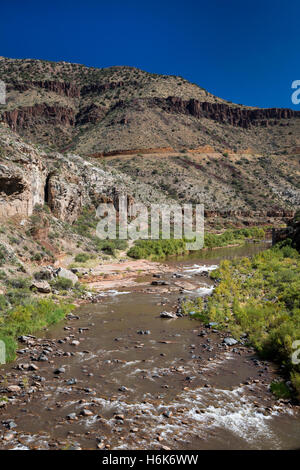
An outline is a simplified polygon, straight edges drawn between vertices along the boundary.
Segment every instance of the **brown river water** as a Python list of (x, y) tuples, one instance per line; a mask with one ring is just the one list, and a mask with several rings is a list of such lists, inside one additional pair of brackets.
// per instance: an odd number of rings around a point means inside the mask
[[(300, 425), (299, 408), (275, 400), (269, 391), (269, 384), (276, 375), (276, 366), (258, 359), (252, 349), (240, 344), (229, 347), (224, 346), (223, 339), (227, 334), (208, 328), (192, 318), (163, 319), (158, 316), (163, 310), (174, 311), (179, 297), (195, 296), (195, 291), (172, 290), (173, 283), (183, 279), (198, 285), (197, 296), (211, 293), (212, 282), (200, 272), (217, 264), (223, 259), (250, 255), (268, 247), (266, 242), (239, 247), (225, 248), (175, 259), (168, 262), (172, 269), (170, 273), (161, 275), (169, 286), (151, 286), (152, 275), (141, 277), (141, 286), (105, 293), (100, 303), (84, 305), (72, 313), (77, 316), (44, 332), (35, 339), (30, 347), (24, 346), (15, 364), (0, 368), (1, 374), (9, 384), (22, 384), (22, 393), (9, 394), (13, 402), (0, 411), (0, 448), (7, 449), (185, 449), (294, 449), (300, 447)], [(19, 370), (25, 362), (38, 366), (37, 371)], [(34, 361), (45, 348), (48, 362)], [(53, 372), (61, 366), (65, 370), (58, 375)], [(173, 278), (173, 273), (181, 273), (182, 278)], [(81, 341), (77, 346), (71, 344), (74, 339)], [(14, 425), (7, 429), (11, 420)]]

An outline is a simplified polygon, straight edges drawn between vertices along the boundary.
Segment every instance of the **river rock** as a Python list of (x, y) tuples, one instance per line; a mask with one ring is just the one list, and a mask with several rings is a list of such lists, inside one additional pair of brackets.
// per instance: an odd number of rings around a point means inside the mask
[(231, 346), (234, 345), (238, 343), (238, 341), (231, 337), (227, 337), (226, 338), (225, 337), (223, 341), (227, 346)]
[(83, 409), (80, 414), (82, 415), (80, 416), (90, 417), (88, 416), (93, 416), (93, 412), (92, 411), (87, 409)]
[(162, 280), (155, 280), (151, 282), (151, 285), (158, 286), (166, 286), (170, 284), (166, 281)]
[(125, 418), (123, 414), (116, 414), (114, 417), (116, 420), (123, 421)]
[(2, 421), (2, 423), (7, 429), (11, 430), (17, 427), (17, 424), (12, 420), (5, 420), (7, 421)]
[(40, 362), (44, 362), (48, 361), (48, 357), (44, 354), (42, 354), (38, 357), (38, 361)]
[(17, 385), (11, 385), (7, 387), (7, 391), (13, 393), (19, 393), (21, 391), (21, 387)]
[(77, 383), (77, 379), (76, 378), (72, 378), (67, 381), (67, 385), (75, 385)]

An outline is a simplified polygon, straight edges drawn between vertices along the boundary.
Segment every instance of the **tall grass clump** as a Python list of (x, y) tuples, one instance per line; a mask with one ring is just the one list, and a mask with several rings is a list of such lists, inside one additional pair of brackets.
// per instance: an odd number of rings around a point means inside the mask
[(9, 309), (5, 308), (0, 310), (0, 340), (4, 341), (6, 348), (6, 358), (7, 362), (15, 359), (18, 337), (22, 335), (32, 334), (37, 331), (45, 327), (50, 326), (60, 321), (73, 309), (72, 305), (62, 303), (58, 304), (48, 299), (42, 299), (40, 300), (32, 300), (22, 305), (15, 306)]

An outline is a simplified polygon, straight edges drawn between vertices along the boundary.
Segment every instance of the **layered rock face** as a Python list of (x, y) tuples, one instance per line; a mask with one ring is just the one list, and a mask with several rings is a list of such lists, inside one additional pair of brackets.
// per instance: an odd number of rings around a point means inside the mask
[[(241, 178), (235, 167), (229, 165), (226, 159), (222, 160), (224, 180), (220, 176), (219, 155), (206, 167), (187, 158), (188, 164), (181, 176), (182, 182), (172, 176), (179, 174), (183, 157), (166, 156), (162, 157), (165, 167), (162, 171), (164, 175), (153, 177), (153, 168), (157, 168), (157, 156), (150, 156), (143, 172), (132, 171), (132, 176), (123, 172), (101, 168), (97, 163), (97, 159), (92, 162), (74, 154), (46, 153), (26, 143), (16, 134), (0, 125), (0, 218), (18, 217), (20, 219), (31, 216), (36, 205), (42, 206), (46, 203), (54, 217), (72, 224), (81, 213), (83, 208), (92, 206), (97, 207), (99, 203), (112, 203), (118, 211), (119, 196), (126, 193), (128, 207), (135, 201), (141, 201), (147, 205), (151, 203), (172, 203), (196, 201), (204, 204), (206, 221), (210, 224), (218, 223), (218, 220), (243, 220), (244, 225), (251, 225), (256, 222), (270, 223), (274, 220), (290, 220), (299, 204), (300, 198), (299, 191), (286, 181), (286, 189), (282, 188), (283, 176), (277, 178), (272, 167), (268, 166), (269, 180), (266, 185), (267, 172), (262, 175), (263, 184), (257, 179), (250, 183), (248, 173), (244, 175), (245, 186), (242, 191), (236, 191), (234, 184), (225, 186), (223, 182), (233, 177), (236, 182)], [(257, 209), (250, 208), (248, 201), (251, 187), (256, 187)], [(204, 192), (204, 185), (213, 177), (213, 184)], [(281, 166), (283, 161), (282, 157), (276, 159), (275, 164)], [(169, 194), (178, 194), (179, 199), (173, 201)], [(128, 159), (124, 161), (125, 168), (128, 172)], [(148, 159), (145, 154), (141, 159)], [(147, 172), (149, 172), (149, 179), (147, 182)], [(232, 195), (236, 195), (233, 202)], [(261, 204), (262, 199), (266, 204)], [(214, 171), (212, 165), (216, 166)]]
[(73, 109), (56, 105), (51, 106), (45, 103), (42, 104), (37, 104), (30, 107), (24, 107), (19, 109), (15, 109), (11, 111), (5, 111), (2, 115), (2, 121), (10, 126), (10, 128), (15, 131), (24, 131), (35, 127), (38, 121), (43, 120), (45, 124), (54, 126), (57, 125), (62, 125), (65, 127), (75, 126), (75, 115)]
[(8, 85), (7, 90), (9, 92), (15, 90), (23, 92), (31, 90), (35, 88), (40, 88), (48, 91), (53, 92), (61, 96), (64, 96), (72, 98), (80, 98), (80, 89), (75, 85), (71, 83), (66, 82), (45, 80), (46, 81), (25, 81), (20, 83), (19, 81), (13, 81)]
[(38, 151), (15, 136), (4, 131), (0, 137), (3, 148), (8, 148), (6, 158), (2, 158), (0, 164), (0, 217), (22, 216), (27, 217), (31, 215), (35, 205), (43, 205), (47, 203), (54, 216), (71, 223), (77, 218), (83, 206), (90, 204), (92, 194), (96, 199), (104, 193), (111, 191), (114, 182), (112, 176), (89, 164), (78, 156), (65, 157), (59, 154), (50, 156), (41, 151)]
[[(195, 118), (200, 119), (204, 118), (213, 120), (219, 123), (241, 128), (248, 129), (253, 126), (260, 127), (265, 127), (278, 125), (285, 126), (289, 126), (289, 119), (300, 119), (300, 111), (296, 111), (289, 109), (280, 108), (260, 109), (246, 109), (238, 107), (232, 107), (222, 103), (218, 103), (200, 102), (194, 99), (186, 101), (180, 98), (171, 96), (165, 99), (161, 98), (146, 99), (142, 100), (136, 99), (129, 103), (121, 101), (115, 104), (111, 111), (116, 110), (126, 110), (127, 107), (139, 106), (142, 102), (151, 108), (159, 107), (166, 113), (189, 115)], [(28, 107), (17, 108), (10, 111), (3, 112), (0, 119), (15, 131), (23, 131), (34, 127), (38, 121), (42, 119), (46, 123), (53, 126), (58, 125), (75, 128), (85, 124), (101, 122), (109, 112), (106, 108), (92, 104), (83, 107), (77, 112), (70, 107), (65, 107), (57, 105), (50, 105), (46, 103), (43, 103)], [(129, 120), (125, 115), (116, 121), (112, 121), (112, 124), (128, 124)], [(59, 92), (65, 88), (64, 87), (53, 87), (53, 91)], [(91, 85), (91, 90), (97, 90), (97, 87)], [(80, 90), (77, 90), (80, 98)], [(105, 89), (105, 85), (101, 86)], [(65, 96), (73, 96), (68, 94)]]
[(123, 174), (112, 173), (108, 170), (104, 170), (77, 155), (70, 154), (64, 155), (56, 152), (49, 154), (26, 143), (15, 133), (0, 125), (0, 218), (17, 217), (29, 217), (33, 212), (34, 206), (47, 204), (54, 216), (68, 223), (72, 223), (78, 218), (84, 206), (92, 206), (96, 208), (99, 203), (105, 202), (114, 204), (117, 209), (120, 194), (127, 194), (129, 205), (134, 201), (132, 194), (133, 190), (138, 198), (149, 201), (158, 197), (152, 189), (146, 185), (132, 181), (130, 177)]
[[(249, 128), (252, 126), (261, 126), (266, 127), (270, 125), (274, 125), (279, 124), (279, 121), (295, 118), (300, 118), (300, 111), (296, 111), (289, 109), (280, 108), (258, 109), (251, 109), (240, 107), (235, 107), (222, 103), (200, 102), (194, 99), (186, 101), (180, 98), (171, 96), (166, 99), (154, 99), (153, 104), (158, 105), (163, 109), (173, 113), (177, 113), (188, 114), (199, 119), (203, 118), (212, 119), (218, 122), (245, 128)], [(288, 122), (280, 122), (284, 125), (288, 125)]]
[(22, 159), (17, 158), (16, 161), (0, 161), (0, 217), (25, 216), (31, 215), (36, 204), (44, 205), (44, 188), (47, 171), (44, 164), (34, 151), (30, 153), (30, 157), (27, 153), (28, 147), (23, 146), (24, 154)]

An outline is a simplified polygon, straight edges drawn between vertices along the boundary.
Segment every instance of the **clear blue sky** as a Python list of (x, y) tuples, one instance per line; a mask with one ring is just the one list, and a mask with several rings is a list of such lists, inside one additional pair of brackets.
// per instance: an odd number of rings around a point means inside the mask
[(130, 65), (155, 73), (180, 75), (221, 97), (239, 103), (264, 107), (288, 107), (300, 109), (290, 101), (292, 80), (300, 80), (300, 0), (197, 0), (139, 0), (110, 0), (58, 1), (12, 0), (5, 2), (1, 0), (0, 5), (1, 26), (0, 31), (0, 55), (15, 58), (36, 58), (57, 61), (62, 60), (80, 63), (90, 66), (105, 67), (112, 65)]

